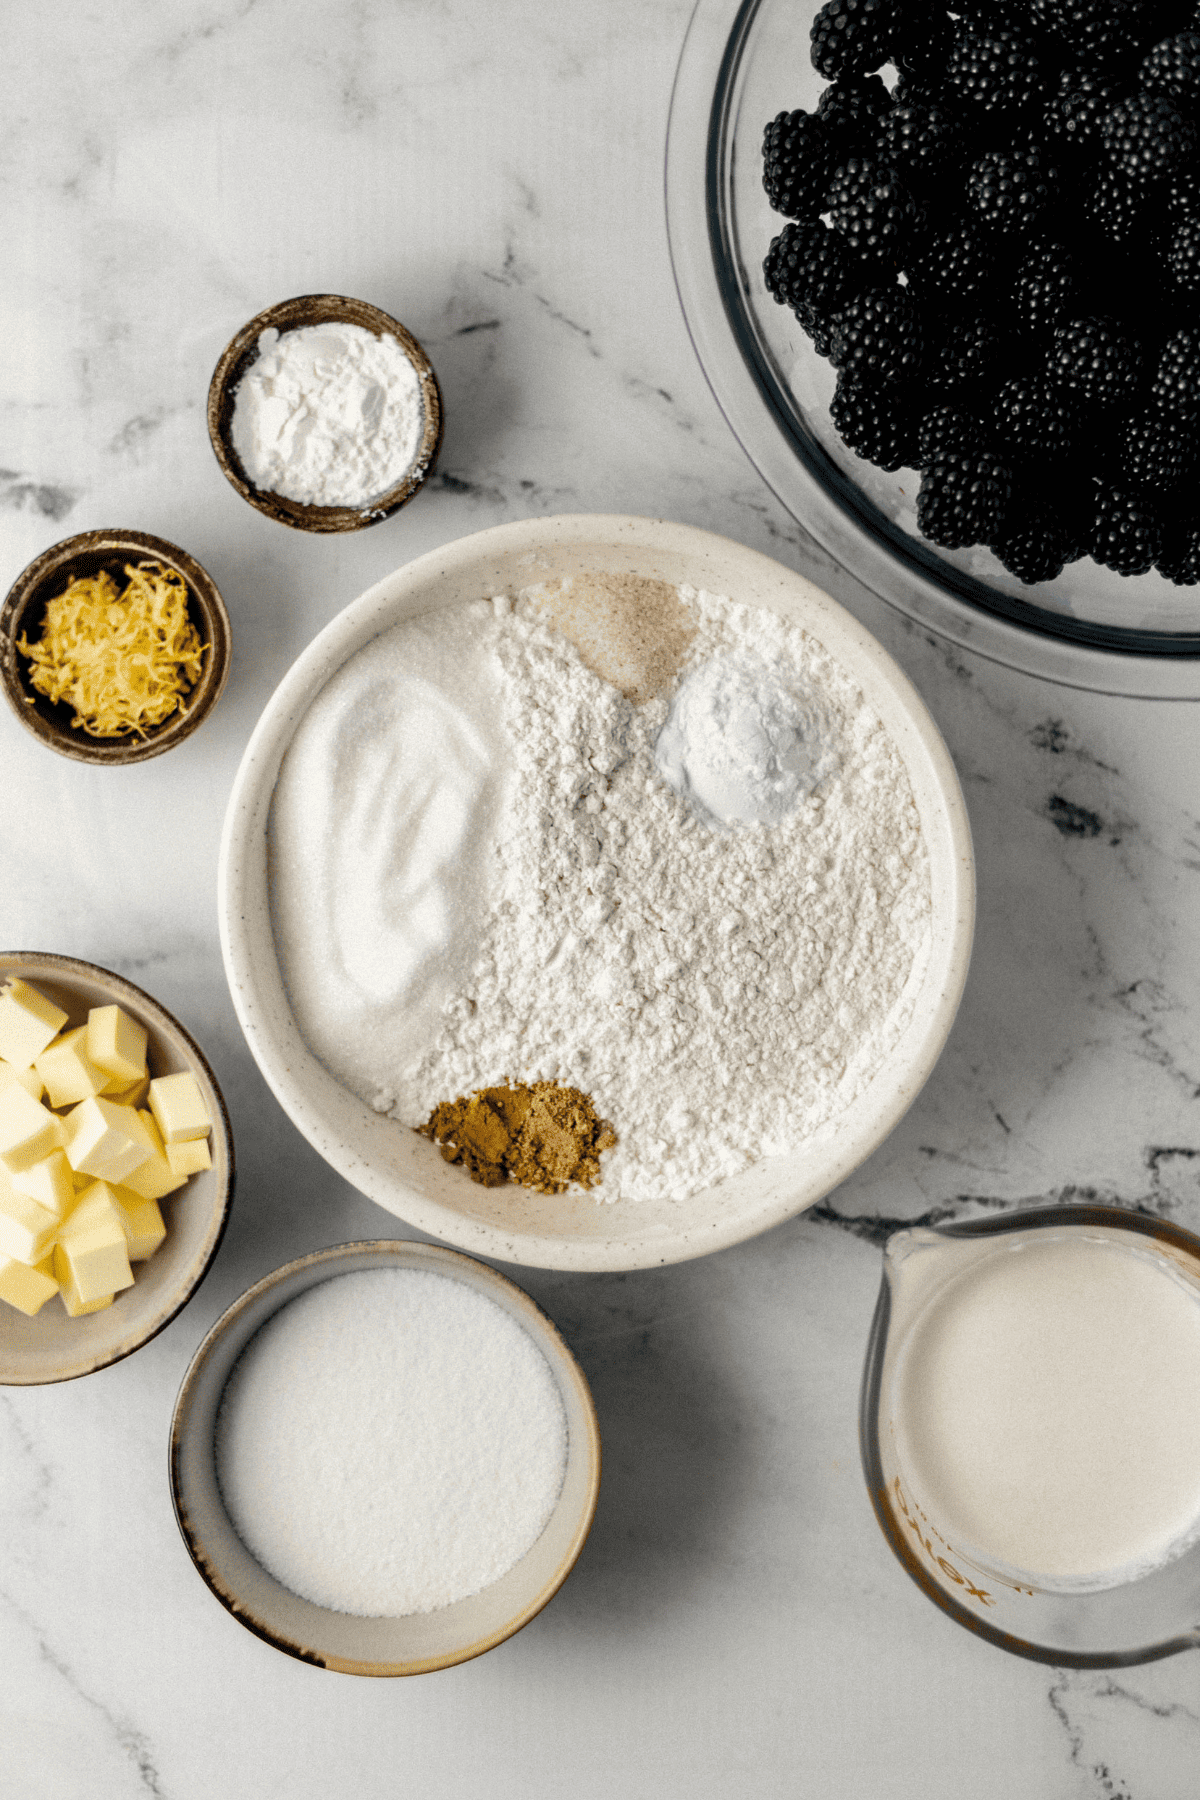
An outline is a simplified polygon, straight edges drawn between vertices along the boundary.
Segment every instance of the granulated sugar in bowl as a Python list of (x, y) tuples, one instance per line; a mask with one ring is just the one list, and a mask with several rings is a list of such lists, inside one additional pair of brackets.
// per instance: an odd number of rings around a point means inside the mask
[(586, 1380), (553, 1325), (520, 1289), (487, 1266), (435, 1245), (380, 1241), (319, 1250), (269, 1275), (234, 1303), (206, 1336), (184, 1378), (172, 1423), (170, 1474), (177, 1521), (195, 1565), (216, 1597), (248, 1628), (293, 1656), (345, 1673), (395, 1675), (425, 1672), (477, 1656), (520, 1629), (551, 1599), (570, 1572), (591, 1527), (599, 1486), (601, 1446)]
[[(721, 538), (657, 521), (579, 517), (502, 526), (422, 559), (366, 593), (324, 631), (284, 680), (253, 737), (231, 798), (220, 867), (223, 943), (236, 1007), (259, 1065), (301, 1131), (358, 1187), (424, 1229), (490, 1255), (548, 1267), (635, 1267), (702, 1254), (763, 1230), (821, 1197), (868, 1155), (909, 1105), (942, 1049), (965, 979), (973, 919), (973, 864), (961, 791), (936, 728), (901, 672), (851, 616), (799, 575)], [(592, 1120), (578, 1179), (559, 1153), (564, 1120)]]

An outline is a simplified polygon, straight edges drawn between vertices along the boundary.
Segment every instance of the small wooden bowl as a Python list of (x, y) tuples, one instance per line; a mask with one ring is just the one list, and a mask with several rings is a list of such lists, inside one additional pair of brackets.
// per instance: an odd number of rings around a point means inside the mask
[[(357, 530), (392, 515), (416, 494), (434, 467), (443, 436), (443, 400), (434, 370), (421, 346), (400, 323), (369, 303), (341, 295), (302, 295), (279, 303), (258, 314), (239, 330), (220, 358), (210, 384), (207, 412), (209, 434), (218, 462), (229, 481), (250, 504), (269, 517), (294, 528), (323, 533)], [(260, 335), (270, 328), (282, 333), (306, 327), (334, 323), (350, 324), (398, 340), (418, 375), (424, 411), (424, 430), (416, 453), (400, 481), (364, 507), (326, 507), (299, 502), (255, 485), (248, 479), (232, 443), (232, 422), (238, 386), (258, 358)]]
[[(175, 747), (191, 734), (214, 708), (226, 681), (230, 659), (231, 632), (228, 614), (216, 585), (197, 561), (173, 544), (144, 532), (96, 529), (53, 545), (21, 573), (0, 609), (0, 684), (17, 719), (43, 744), (65, 756), (86, 763), (119, 766), (145, 761)], [(189, 617), (205, 645), (200, 678), (174, 713), (144, 737), (94, 738), (72, 724), (74, 709), (67, 703), (53, 703), (33, 686), (28, 676), (32, 665), (16, 646), (22, 634), (36, 642), (44, 627), (44, 603), (62, 594), (72, 579), (109, 571), (121, 586), (126, 564), (155, 560), (178, 572), (187, 583)]]

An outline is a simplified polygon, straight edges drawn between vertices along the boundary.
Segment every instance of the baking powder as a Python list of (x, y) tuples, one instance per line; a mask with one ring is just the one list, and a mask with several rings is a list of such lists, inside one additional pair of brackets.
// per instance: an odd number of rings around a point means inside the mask
[(257, 487), (309, 505), (363, 508), (398, 483), (416, 456), (424, 430), (424, 411), (418, 374), (399, 340), (351, 324), (331, 323), (284, 332), (268, 329), (259, 336), (259, 356), (238, 385), (231, 428), (232, 443), (247, 477)]
[(489, 1586), (514, 1566), (540, 1536), (557, 1501), (566, 1465), (567, 1427), (561, 1396), (545, 1357), (526, 1331), (491, 1298), (450, 1277), (395, 1267), (339, 1275), (284, 1305), (250, 1341), (226, 1385), (216, 1427), (217, 1479), (230, 1519), (249, 1551), (285, 1588), (319, 1605), (358, 1616), (398, 1616), (443, 1607)]

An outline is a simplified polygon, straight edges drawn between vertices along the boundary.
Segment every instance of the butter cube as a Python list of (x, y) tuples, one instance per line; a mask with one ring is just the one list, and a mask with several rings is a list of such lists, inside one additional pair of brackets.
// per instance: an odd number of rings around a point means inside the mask
[(67, 1022), (68, 1015), (29, 984), (14, 977), (0, 993), (0, 1056), (17, 1069), (28, 1068)]
[(34, 1067), (44, 1082), (49, 1105), (53, 1107), (72, 1105), (103, 1090), (110, 1079), (110, 1074), (92, 1062), (88, 1053), (88, 1031), (85, 1025), (59, 1036), (50, 1047), (35, 1059)]
[(77, 1197), (73, 1206), (60, 1224), (57, 1241), (64, 1242), (70, 1237), (84, 1235), (102, 1226), (112, 1236), (114, 1227), (121, 1225), (116, 1199), (116, 1187), (104, 1181), (92, 1180)]
[(138, 1112), (131, 1109), (130, 1130), (140, 1132), (151, 1153), (149, 1159), (122, 1181), (121, 1186), (144, 1199), (157, 1200), (184, 1185), (188, 1174), (177, 1172), (168, 1157), (153, 1116), (147, 1111)]
[(149, 1089), (149, 1106), (166, 1145), (203, 1138), (210, 1128), (211, 1122), (196, 1078), (189, 1070), (152, 1080)]
[(184, 1178), (212, 1167), (212, 1158), (207, 1139), (203, 1138), (165, 1146), (166, 1159), (177, 1176)]
[(15, 1082), (0, 1091), (0, 1162), (10, 1171), (25, 1169), (61, 1145), (61, 1121), (38, 1101), (33, 1098), (21, 1084)]
[(125, 1234), (128, 1258), (131, 1264), (148, 1259), (165, 1239), (166, 1228), (156, 1199), (138, 1196), (123, 1188), (113, 1190), (113, 1197), (119, 1219)]
[(33, 1064), (26, 1069), (18, 1069), (0, 1058), (0, 1091), (15, 1082), (23, 1086), (33, 1099), (40, 1100), (44, 1092), (44, 1083)]
[(9, 1178), (12, 1188), (34, 1200), (60, 1220), (73, 1207), (75, 1200), (74, 1176), (63, 1150), (56, 1149), (27, 1169), (12, 1173)]
[[(132, 1110), (98, 1096), (92, 1096), (76, 1105), (66, 1118), (68, 1137), (65, 1147), (68, 1160), (76, 1173), (88, 1174), (114, 1183), (122, 1182), (149, 1158), (151, 1150), (129, 1121), (136, 1117)], [(0, 1094), (0, 1107), (6, 1097)]]
[(32, 1318), (46, 1301), (59, 1291), (59, 1284), (52, 1271), (53, 1256), (49, 1253), (40, 1263), (31, 1267), (17, 1260), (0, 1256), (0, 1298)]
[(116, 1004), (90, 1009), (86, 1023), (88, 1059), (119, 1086), (127, 1087), (141, 1079), (146, 1073), (147, 1031)]
[(115, 1103), (137, 1109), (142, 1107), (147, 1099), (150, 1079), (148, 1071), (128, 1086), (121, 1086), (114, 1076), (102, 1091), (104, 1095)]
[(59, 1227), (59, 1219), (29, 1197), (18, 1192), (5, 1179), (0, 1181), (0, 1254), (30, 1266), (39, 1263), (50, 1249)]
[(59, 1292), (65, 1309), (72, 1318), (97, 1312), (112, 1305), (114, 1297), (113, 1292), (88, 1302), (84, 1301), (74, 1281), (69, 1264), (56, 1248), (54, 1255), (54, 1270), (59, 1282)]
[(132, 1285), (134, 1279), (129, 1262), (125, 1234), (118, 1217), (114, 1217), (111, 1223), (101, 1222), (86, 1230), (64, 1232), (54, 1248), (54, 1270), (62, 1288), (68, 1288), (85, 1305)]

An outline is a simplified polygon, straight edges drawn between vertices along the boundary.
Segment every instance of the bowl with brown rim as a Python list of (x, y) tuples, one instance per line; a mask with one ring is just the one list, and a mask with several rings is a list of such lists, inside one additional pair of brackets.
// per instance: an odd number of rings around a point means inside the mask
[(222, 1240), (232, 1202), (235, 1178), (234, 1149), (228, 1113), (214, 1074), (198, 1044), (180, 1022), (155, 999), (119, 975), (91, 963), (58, 954), (27, 951), (0, 952), (0, 985), (15, 977), (30, 984), (67, 1014), (67, 1029), (86, 1023), (89, 1009), (116, 1004), (147, 1031), (147, 1064), (151, 1077), (189, 1071), (196, 1077), (211, 1123), (211, 1168), (190, 1176), (185, 1184), (159, 1202), (168, 1234), (148, 1260), (136, 1263), (134, 1284), (118, 1294), (109, 1308), (71, 1318), (57, 1295), (50, 1297), (32, 1317), (0, 1301), (0, 1386), (44, 1385), (79, 1378), (124, 1359), (155, 1337), (176, 1317), (206, 1277)]
[[(210, 440), (223, 473), (244, 499), (266, 516), (297, 529), (323, 533), (357, 530), (391, 516), (416, 495), (435, 465), (443, 434), (443, 407), (439, 383), (424, 349), (402, 324), (372, 304), (347, 296), (323, 294), (297, 296), (269, 307), (246, 323), (228, 344), (214, 370), (209, 389), (207, 415)], [(233, 444), (232, 425), (238, 387), (259, 357), (261, 335), (268, 330), (284, 333), (322, 324), (345, 324), (359, 327), (377, 336), (396, 339), (418, 376), (423, 412), (423, 431), (415, 454), (397, 482), (362, 506), (322, 506), (301, 502), (256, 485), (248, 476)]]
[[(230, 620), (220, 593), (205, 569), (188, 552), (152, 534), (118, 529), (88, 531), (53, 545), (27, 566), (11, 588), (0, 611), (0, 682), (7, 702), (20, 723), (44, 745), (74, 760), (98, 765), (123, 766), (159, 756), (188, 738), (215, 707), (228, 675), (231, 645)], [(62, 594), (73, 579), (109, 572), (121, 587), (126, 566), (155, 561), (180, 574), (187, 586), (189, 620), (199, 634), (203, 647), (200, 677), (171, 715), (143, 735), (95, 737), (73, 723), (76, 711), (67, 701), (53, 702), (31, 684), (31, 661), (17, 648), (22, 636), (35, 643), (44, 631), (46, 603)]]

